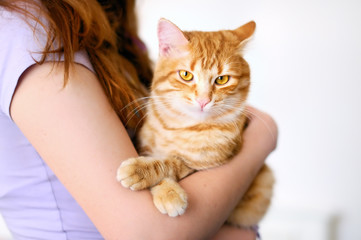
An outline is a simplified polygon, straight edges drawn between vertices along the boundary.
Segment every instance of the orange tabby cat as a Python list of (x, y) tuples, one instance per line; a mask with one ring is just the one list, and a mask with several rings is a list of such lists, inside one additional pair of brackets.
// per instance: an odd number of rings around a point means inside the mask
[[(194, 171), (219, 166), (228, 162), (241, 149), (242, 141), (242, 132), (246, 123), (245, 108), (245, 102), (250, 88), (250, 68), (242, 56), (242, 50), (246, 42), (252, 35), (255, 29), (255, 22), (250, 22), (232, 31), (204, 32), (183, 32), (173, 24), (165, 19), (160, 19), (158, 30), (160, 52), (152, 85), (151, 94), (147, 107), (147, 116), (139, 134), (141, 157), (129, 159), (123, 162), (117, 171), (117, 178), (123, 186), (136, 191), (150, 187), (155, 206), (163, 213), (172, 216), (178, 216), (185, 212), (187, 205), (187, 195), (177, 182)], [(243, 198), (229, 218), (227, 222), (240, 226), (249, 227), (258, 223), (265, 213), (270, 203), (274, 179), (272, 173), (268, 167), (264, 166)]]

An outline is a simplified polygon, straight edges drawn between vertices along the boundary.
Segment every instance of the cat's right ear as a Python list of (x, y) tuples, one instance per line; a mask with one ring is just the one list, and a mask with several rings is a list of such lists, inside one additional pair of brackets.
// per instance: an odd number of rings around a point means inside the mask
[(159, 20), (158, 27), (159, 52), (160, 56), (166, 57), (170, 57), (174, 55), (178, 55), (182, 52), (183, 52), (188, 43), (188, 39), (185, 37), (183, 33), (178, 27), (168, 20), (167, 20), (163, 18)]
[(254, 21), (251, 21), (247, 23), (236, 29), (235, 32), (238, 35), (240, 42), (246, 41), (250, 39), (254, 33), (255, 32), (256, 24)]

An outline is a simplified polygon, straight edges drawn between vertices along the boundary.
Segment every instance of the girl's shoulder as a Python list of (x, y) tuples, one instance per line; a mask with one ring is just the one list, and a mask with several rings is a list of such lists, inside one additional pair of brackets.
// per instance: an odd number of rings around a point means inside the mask
[(12, 94), (15, 89), (18, 80), (24, 71), (30, 66), (34, 64), (41, 59), (41, 53), (46, 43), (47, 39), (46, 32), (42, 26), (33, 22), (20, 13), (0, 8), (0, 32), (1, 34), (0, 41), (0, 105), (1, 111), (7, 115), (9, 115), (9, 107)]

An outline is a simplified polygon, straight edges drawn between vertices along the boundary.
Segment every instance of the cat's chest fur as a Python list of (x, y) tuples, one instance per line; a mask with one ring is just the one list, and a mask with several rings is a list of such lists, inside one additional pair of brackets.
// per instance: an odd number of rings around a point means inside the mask
[(169, 122), (159, 119), (155, 115), (150, 114), (143, 126), (140, 132), (140, 146), (143, 154), (163, 157), (170, 156), (175, 156), (182, 159), (188, 167), (198, 170), (222, 165), (227, 162), (230, 158), (238, 152), (241, 147), (241, 135), (245, 119), (244, 117), (240, 117), (233, 124), (211, 123), (201, 123), (185, 127), (176, 128), (167, 124), (173, 120), (167, 119)]

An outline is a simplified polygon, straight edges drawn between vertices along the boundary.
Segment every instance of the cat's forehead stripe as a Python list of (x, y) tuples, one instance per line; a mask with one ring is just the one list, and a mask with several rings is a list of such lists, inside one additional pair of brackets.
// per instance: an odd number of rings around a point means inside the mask
[(227, 37), (224, 35), (232, 35), (227, 32), (220, 32), (216, 33), (208, 32), (199, 32), (191, 35), (191, 52), (192, 58), (190, 66), (190, 70), (193, 72), (198, 62), (199, 64), (200, 62), (202, 69), (210, 70), (214, 68), (217, 69), (218, 74), (221, 74), (224, 69), (223, 65), (227, 63), (228, 58), (234, 56), (234, 54), (237, 54), (236, 48), (237, 48), (233, 41), (226, 40)]
[(171, 71), (166, 74), (162, 76), (158, 77), (156, 82), (157, 84), (158, 85), (164, 82), (168, 82), (170, 77), (176, 73), (176, 71)]
[(193, 59), (190, 64), (190, 69), (193, 73), (194, 72), (197, 61), (196, 59)]

